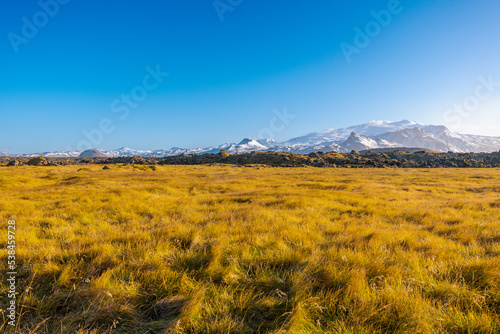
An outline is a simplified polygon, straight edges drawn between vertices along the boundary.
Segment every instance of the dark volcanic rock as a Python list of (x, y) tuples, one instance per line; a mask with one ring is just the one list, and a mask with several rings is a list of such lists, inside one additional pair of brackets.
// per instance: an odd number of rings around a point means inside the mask
[(210, 153), (197, 155), (193, 154), (183, 154), (175, 156), (162, 157), (96, 157), (62, 158), (49, 158), (39, 157), (35, 158), (19, 157), (0, 157), (0, 164), (12, 166), (21, 165), (27, 164), (36, 166), (41, 165), (121, 164), (134, 165), (224, 165), (246, 166), (295, 167), (307, 166), (339, 168), (384, 168), (388, 167), (397, 168), (500, 168), (500, 153), (434, 153), (420, 150), (413, 152), (400, 149), (388, 152), (380, 153), (373, 150), (365, 153), (349, 153), (343, 154), (332, 152), (325, 153), (321, 152), (306, 155), (280, 152), (255, 152), (239, 154)]
[(385, 153), (399, 151), (410, 153), (439, 153), (439, 152), (432, 150), (424, 148), (420, 148), (402, 147), (389, 147), (387, 148), (380, 148), (360, 151), (360, 153)]
[(27, 163), (28, 165), (33, 166), (38, 166), (47, 165), (48, 163), (46, 159), (47, 158), (41, 157), (37, 157), (30, 159)]

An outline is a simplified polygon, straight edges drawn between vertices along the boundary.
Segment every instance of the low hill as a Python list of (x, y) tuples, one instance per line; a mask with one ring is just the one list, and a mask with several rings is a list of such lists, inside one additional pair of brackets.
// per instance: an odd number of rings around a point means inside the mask
[(84, 151), (78, 156), (81, 157), (108, 157), (107, 155), (100, 151), (96, 149), (91, 149)]

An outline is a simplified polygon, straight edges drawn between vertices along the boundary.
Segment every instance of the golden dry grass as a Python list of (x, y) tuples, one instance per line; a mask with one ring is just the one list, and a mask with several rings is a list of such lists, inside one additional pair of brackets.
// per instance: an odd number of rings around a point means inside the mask
[[(310, 333), (500, 333), (500, 170), (496, 169), (378, 169), (250, 168), (198, 166), (180, 167), (114, 166), (107, 170), (98, 165), (84, 166), (0, 168), (0, 221), (3, 228), (1, 263), (7, 265), (7, 220), (17, 221), (17, 260), (33, 264), (33, 271), (21, 273), (18, 289), (22, 306), (17, 332), (26, 333)], [(1, 281), (0, 308), (6, 309), (6, 281)], [(9, 332), (4, 313), (1, 331)]]

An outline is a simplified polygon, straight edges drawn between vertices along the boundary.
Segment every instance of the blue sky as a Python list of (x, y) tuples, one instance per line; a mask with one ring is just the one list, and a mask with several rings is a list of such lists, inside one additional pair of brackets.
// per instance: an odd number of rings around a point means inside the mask
[[(139, 149), (182, 147), (203, 147), (265, 135), (280, 141), (315, 131), (352, 125), (380, 119), (389, 120), (409, 119), (426, 123), (448, 125), (456, 131), (500, 136), (500, 2), (492, 0), (470, 1), (460, 0), (342, 1), (338, 0), (292, 1), (227, 0), (141, 1), (48, 0), (36, 1), (3, 0), (0, 16), (0, 151), (23, 153), (84, 148), (88, 144), (103, 149), (114, 149), (123, 146)], [(276, 124), (276, 112), (295, 116)], [(457, 105), (469, 108), (461, 112)], [(367, 36), (356, 38), (359, 31)], [(474, 99), (479, 90), (481, 99)]]

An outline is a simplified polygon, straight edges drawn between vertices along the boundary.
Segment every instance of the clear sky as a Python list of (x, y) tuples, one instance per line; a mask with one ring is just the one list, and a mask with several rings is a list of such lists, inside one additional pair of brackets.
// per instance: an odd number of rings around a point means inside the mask
[(375, 120), (397, 120), (408, 119), (431, 124), (444, 124), (460, 132), (500, 136), (500, 2), (496, 0), (415, 0), (367, 1), (323, 0), (307, 1), (273, 0), (152, 0), (148, 1), (114, 0), (101, 1), (91, 0), (2, 0), (0, 17), (0, 151), (23, 153), (85, 148), (85, 141), (93, 141), (100, 149), (113, 149), (124, 146), (136, 149), (155, 149), (177, 147), (203, 147), (241, 140), (246, 137), (270, 136), (279, 141), (328, 128), (343, 127)]

